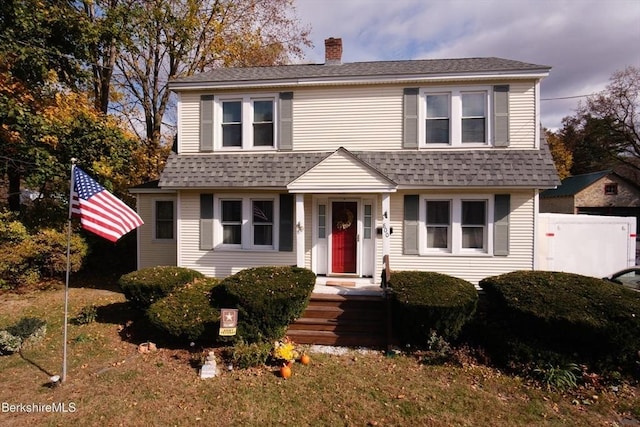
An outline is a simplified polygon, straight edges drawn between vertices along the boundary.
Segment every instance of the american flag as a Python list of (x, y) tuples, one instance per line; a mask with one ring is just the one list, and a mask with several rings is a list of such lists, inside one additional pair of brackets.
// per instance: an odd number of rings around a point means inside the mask
[(111, 241), (115, 242), (125, 234), (143, 224), (142, 220), (138, 214), (123, 202), (114, 196), (78, 167), (73, 167), (73, 183), (71, 212), (72, 216), (79, 217), (83, 228)]

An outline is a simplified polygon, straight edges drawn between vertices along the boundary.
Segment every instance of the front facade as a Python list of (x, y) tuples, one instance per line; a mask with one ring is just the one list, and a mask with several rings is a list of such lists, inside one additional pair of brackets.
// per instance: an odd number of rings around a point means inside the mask
[(385, 254), (394, 270), (434, 270), (476, 283), (484, 277), (514, 270), (534, 268), (534, 240), (539, 191), (560, 184), (553, 163), (539, 129), (539, 83), (548, 73), (549, 67), (495, 58), (357, 63), (341, 64), (341, 40), (328, 38), (326, 64), (216, 70), (172, 82), (172, 88), (178, 95), (178, 141), (157, 184), (136, 188), (139, 211), (146, 223), (138, 230), (138, 268), (168, 263), (196, 269), (210, 276), (224, 277), (247, 267), (266, 265), (297, 265), (312, 269), (318, 276), (360, 278), (379, 284)]

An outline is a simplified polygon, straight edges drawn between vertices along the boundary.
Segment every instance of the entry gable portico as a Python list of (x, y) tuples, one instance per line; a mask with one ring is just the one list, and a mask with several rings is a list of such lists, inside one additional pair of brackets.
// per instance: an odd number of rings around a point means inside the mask
[(292, 193), (335, 193), (339, 194), (350, 193), (385, 193), (396, 192), (397, 184), (374, 167), (359, 158), (345, 148), (341, 147), (288, 184), (287, 189)]

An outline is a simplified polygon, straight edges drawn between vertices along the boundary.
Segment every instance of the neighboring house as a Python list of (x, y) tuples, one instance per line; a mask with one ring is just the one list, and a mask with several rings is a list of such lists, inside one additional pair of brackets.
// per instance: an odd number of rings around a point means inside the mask
[(170, 155), (158, 182), (134, 188), (144, 225), (138, 229), (138, 268), (171, 263), (221, 278), (248, 267), (264, 265), (296, 265), (309, 268), (319, 275), (369, 279), (370, 283), (380, 283), (384, 255), (389, 255), (391, 269), (436, 271), (476, 282), (485, 277), (515, 270), (534, 268), (535, 231), (539, 192), (561, 184), (540, 127), (540, 83), (551, 67), (498, 58), (479, 58), (341, 63), (341, 39), (326, 39), (326, 64), (220, 69), (172, 81), (169, 86), (179, 96), (177, 150)]
[(540, 213), (546, 213), (586, 214), (609, 216), (632, 216), (640, 219), (640, 187), (617, 173), (610, 170), (606, 170), (592, 173), (566, 177), (558, 188), (546, 190), (540, 194)]

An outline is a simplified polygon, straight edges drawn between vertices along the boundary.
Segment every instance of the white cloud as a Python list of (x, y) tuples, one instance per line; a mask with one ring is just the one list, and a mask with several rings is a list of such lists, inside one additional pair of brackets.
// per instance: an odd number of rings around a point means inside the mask
[[(298, 18), (312, 26), (312, 37), (315, 47), (306, 52), (309, 62), (324, 63), (324, 38), (340, 36), (343, 40), (343, 62), (378, 60), (495, 56), (552, 66), (550, 76), (542, 82), (542, 98), (556, 98), (588, 94), (604, 89), (612, 73), (629, 65), (640, 65), (640, 1), (635, 0), (395, 0), (297, 0)], [(565, 100), (543, 101), (542, 106), (543, 125), (553, 128), (559, 127), (562, 117), (573, 114), (579, 98)]]

